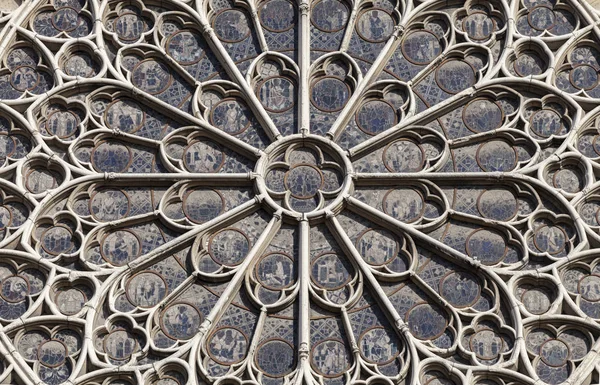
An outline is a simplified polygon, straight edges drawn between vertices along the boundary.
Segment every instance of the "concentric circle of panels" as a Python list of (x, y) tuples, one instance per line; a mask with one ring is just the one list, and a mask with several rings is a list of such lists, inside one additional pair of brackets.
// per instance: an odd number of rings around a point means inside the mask
[(436, 1), (256, 0), (140, 1), (50, 0), (37, 3), (5, 1), (0, 4), (0, 325), (0, 384), (164, 385), (209, 384), (437, 385), (598, 384), (597, 352), (600, 344), (600, 61), (598, 15), (589, 4), (575, 0), (459, 2)]

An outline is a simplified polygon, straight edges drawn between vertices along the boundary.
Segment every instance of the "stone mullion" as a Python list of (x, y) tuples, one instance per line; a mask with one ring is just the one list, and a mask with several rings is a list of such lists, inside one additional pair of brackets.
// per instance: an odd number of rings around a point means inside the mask
[[(403, 338), (409, 351), (412, 362), (404, 368), (402, 373), (406, 374), (410, 367), (416, 365), (415, 361), (418, 357), (414, 339), (411, 334), (409, 328), (397, 311), (388, 296), (381, 287), (368, 265), (360, 255), (354, 246), (352, 241), (346, 233), (339, 221), (334, 215), (328, 215), (327, 220), (327, 226), (345, 251), (359, 271), (364, 276), (365, 280), (373, 291), (373, 296), (381, 307), (384, 313), (390, 317), (396, 329)], [(360, 349), (356, 343), (352, 347), (353, 351)], [(420, 351), (429, 352), (421, 347)]]
[(340, 47), (340, 51), (345, 52), (347, 51), (351, 41), (353, 34), (354, 28), (359, 11), (360, 7), (364, 3), (360, 1), (355, 1), (354, 5), (348, 20), (346, 28)]
[[(450, 104), (457, 104), (463, 101), (467, 101), (473, 98), (473, 94), (476, 90), (473, 86), (453, 96), (446, 99), (422, 112), (404, 119), (395, 126), (387, 130), (360, 143), (354, 147), (348, 150), (351, 157), (361, 156), (373, 151), (390, 138), (397, 136), (399, 132), (404, 130), (409, 126), (419, 123), (425, 116), (432, 116), (447, 109)], [(430, 68), (444, 59), (443, 53), (427, 68)]]
[[(352, 197), (348, 197), (347, 200), (349, 210), (358, 214), (379, 224), (383, 223), (388, 226), (398, 229), (403, 232), (408, 236), (422, 241), (428, 244), (432, 251), (439, 250), (443, 252), (445, 256), (455, 263), (467, 266), (470, 271), (476, 274), (480, 271), (485, 271), (490, 279), (505, 293), (509, 292), (504, 281), (492, 270), (483, 265), (479, 262), (467, 257), (463, 254), (415, 229), (362, 202)], [(510, 311), (510, 316), (516, 325), (521, 325), (522, 320), (518, 305), (513, 297), (508, 296), (504, 298), (507, 309)], [(522, 327), (515, 328), (516, 334), (516, 339), (519, 340), (523, 338), (523, 332)], [(432, 355), (429, 351), (424, 348), (418, 349), (425, 354)], [(461, 364), (460, 367), (464, 369), (470, 368)], [(388, 299), (385, 295), (381, 299)], [(361, 258), (362, 264), (366, 263)]]
[[(370, 84), (374, 82), (382, 71), (389, 58), (397, 48), (404, 29), (403, 25), (398, 25), (390, 38), (381, 50), (381, 52), (373, 63), (371, 67), (357, 86), (349, 100), (340, 113), (338, 118), (327, 133), (327, 136), (333, 139), (337, 138), (352, 117), (362, 100), (364, 92)], [(353, 12), (352, 16), (357, 17)]]
[(310, 350), (310, 292), (309, 288), (310, 282), (310, 227), (307, 219), (303, 218), (299, 223), (299, 237), (300, 241), (299, 246), (299, 282), (300, 286), (299, 295), (299, 315), (298, 336), (299, 348), (298, 353), (299, 361), (298, 366), (299, 372), (294, 383), (298, 384), (302, 383), (303, 378), (310, 379), (310, 364), (309, 360)]
[(261, 26), (257, 6), (258, 0), (256, 1), (250, 1), (251, 18), (254, 29), (256, 32), (257, 37), (259, 41), (260, 47), (263, 52), (266, 52), (270, 50), (263, 32), (262, 26)]
[(358, 380), (361, 372), (360, 361), (361, 360), (359, 347), (355, 337), (352, 329), (352, 325), (349, 316), (348, 311), (344, 305), (341, 310), (341, 318), (343, 322), (344, 328), (348, 342), (349, 342), (352, 354), (357, 365), (354, 373), (351, 378), (350, 383), (353, 383)]
[(244, 260), (237, 268), (238, 270), (223, 293), (221, 295), (211, 311), (200, 327), (199, 333), (203, 338), (211, 328), (213, 323), (218, 320), (229, 304), (237, 294), (241, 286), (244, 282), (246, 275), (251, 273), (255, 264), (273, 237), (277, 232), (281, 225), (281, 215), (275, 214)]
[(203, 36), (209, 44), (214, 54), (223, 65), (227, 72), (235, 83), (239, 85), (244, 95), (250, 103), (248, 103), (250, 107), (260, 122), (265, 132), (273, 141), (281, 137), (281, 134), (256, 96), (252, 88), (248, 83), (221, 43), (204, 14), (199, 17), (199, 23), (202, 27)]
[(299, 95), (300, 106), (299, 133), (306, 136), (310, 131), (310, 86), (309, 82), (310, 72), (310, 15), (310, 3), (306, 0), (302, 0), (299, 6), (300, 12), (299, 29), (300, 27), (299, 50), (298, 54), (300, 74)]
[[(274, 236), (279, 231), (282, 222), (280, 213), (274, 213), (273, 217), (261, 234), (243, 262), (237, 268), (238, 270), (233, 277), (224, 292), (222, 293), (210, 312), (200, 326), (194, 340), (191, 351), (194, 363), (197, 359), (198, 352), (215, 323), (222, 315), (243, 285), (247, 275), (251, 273), (256, 263)], [(266, 310), (262, 308), (255, 328), (255, 332), (250, 345), (246, 354), (246, 359), (250, 361), (253, 357), (256, 348), (260, 339), (260, 335), (266, 318)], [(192, 375), (196, 376), (197, 365), (191, 365)]]

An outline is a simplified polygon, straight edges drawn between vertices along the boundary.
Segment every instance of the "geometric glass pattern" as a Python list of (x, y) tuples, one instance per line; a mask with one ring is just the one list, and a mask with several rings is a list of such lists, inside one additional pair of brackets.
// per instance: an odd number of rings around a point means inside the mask
[(589, 4), (575, 0), (500, 0), (453, 2), (437, 0), (198, 0), (194, 1), (86, 0), (0, 1), (0, 384), (180, 385), (189, 384), (337, 385), (354, 384), (477, 385), (600, 384), (600, 16)]

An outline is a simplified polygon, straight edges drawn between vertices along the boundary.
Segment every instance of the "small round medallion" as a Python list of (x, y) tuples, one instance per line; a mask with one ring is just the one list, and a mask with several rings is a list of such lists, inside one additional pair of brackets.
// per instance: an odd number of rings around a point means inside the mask
[(262, 26), (269, 31), (274, 32), (284, 32), (292, 28), (295, 24), (295, 6), (290, 2), (286, 0), (270, 0), (262, 4), (259, 10), (259, 18)]
[(350, 367), (350, 358), (347, 350), (342, 341), (328, 339), (318, 343), (313, 347), (311, 357), (311, 363), (314, 369), (321, 374), (327, 377), (336, 377), (341, 375)]
[(335, 290), (343, 288), (352, 278), (354, 271), (350, 263), (333, 253), (327, 253), (318, 257), (312, 262), (311, 273), (311, 277), (314, 283), (323, 288), (329, 290)]
[(118, 34), (119, 39), (124, 40), (130, 42), (138, 40), (142, 35), (145, 31), (145, 23), (141, 17), (134, 13), (126, 13), (118, 17), (114, 22), (114, 31)]
[(249, 23), (246, 14), (238, 10), (229, 9), (223, 11), (216, 16), (213, 22), (213, 27), (218, 38), (223, 41), (230, 43), (240, 42), (250, 35), (250, 29), (248, 25)]
[(586, 90), (590, 90), (596, 86), (598, 82), (598, 74), (596, 69), (588, 65), (579, 65), (572, 69), (569, 75), (571, 83), (577, 88)]
[(442, 50), (438, 37), (429, 31), (416, 31), (409, 34), (405, 39), (401, 46), (403, 55), (411, 62), (418, 65), (425, 65), (431, 63), (435, 58), (439, 56)]
[(292, 168), (292, 169), (287, 172), (284, 178), (284, 182), (286, 187), (291, 193), (295, 197), (299, 199), (305, 199), (314, 197), (323, 185), (323, 176), (319, 169), (310, 165), (302, 165), (302, 164)]
[(350, 89), (348, 85), (338, 78), (334, 77), (325, 77), (316, 81), (311, 88), (311, 100), (313, 105), (320, 110), (327, 112), (333, 112), (341, 110), (347, 102), (350, 96)]
[(389, 171), (397, 173), (416, 172), (421, 171), (425, 163), (425, 153), (422, 147), (410, 140), (401, 139), (388, 145), (385, 149), (383, 155), (384, 164)]
[(538, 135), (545, 138), (560, 133), (562, 126), (561, 119), (560, 115), (556, 112), (552, 110), (548, 109), (543, 109), (536, 112), (531, 116), (530, 123), (530, 127), (533, 132)]
[(495, 27), (495, 21), (486, 14), (482, 12), (477, 12), (470, 15), (464, 19), (462, 25), (463, 29), (471, 39), (476, 40), (485, 40), (489, 38), (494, 31)]
[(566, 364), (569, 357), (569, 349), (567, 345), (562, 341), (557, 339), (551, 339), (543, 344), (540, 349), (540, 356), (543, 361), (548, 365), (554, 367), (560, 367)]
[(11, 84), (16, 90), (24, 92), (25, 91), (30, 91), (36, 88), (40, 81), (40, 77), (36, 70), (29, 66), (22, 66), (17, 68), (12, 72), (10, 80)]
[(62, 7), (53, 13), (51, 21), (52, 24), (57, 30), (67, 32), (75, 30), (79, 25), (79, 15), (77, 10), (73, 8), (67, 7)]
[(504, 118), (502, 110), (498, 104), (488, 99), (478, 99), (468, 103), (463, 112), (463, 120), (466, 126), (472, 131), (477, 133), (490, 131), (498, 128), (502, 126), (503, 120)]
[(391, 15), (382, 9), (371, 9), (362, 13), (359, 17), (356, 26), (356, 30), (360, 37), (367, 41), (375, 43), (383, 42), (389, 38), (393, 32), (395, 24), (394, 20)]
[(289, 287), (294, 284), (296, 279), (295, 264), (291, 257), (287, 255), (279, 253), (272, 253), (263, 257), (256, 266), (256, 277), (261, 284), (268, 289), (273, 290), (281, 290)]
[(225, 99), (214, 106), (210, 116), (211, 121), (214, 126), (230, 134), (235, 135), (242, 133), (249, 127), (251, 114), (246, 106), (235, 99)]
[(487, 141), (480, 145), (476, 153), (477, 162), (483, 171), (488, 172), (504, 172), (513, 170), (517, 165), (518, 159), (516, 149), (506, 142), (501, 140), (490, 140), (492, 141)]
[(48, 119), (46, 126), (48, 131), (54, 135), (60, 138), (67, 138), (73, 135), (78, 128), (79, 120), (77, 116), (71, 112), (67, 111), (57, 111), (52, 113)]
[(41, 364), (48, 367), (58, 367), (64, 363), (68, 355), (67, 348), (63, 342), (56, 340), (50, 340), (40, 345), (38, 352), (38, 359)]
[(61, 254), (70, 252), (73, 247), (72, 233), (70, 229), (64, 226), (59, 225), (48, 228), (41, 236), (41, 245), (44, 251), (49, 254), (57, 256)]
[(151, 94), (157, 94), (161, 93), (167, 89), (171, 83), (172, 78), (167, 67), (162, 63), (152, 59), (150, 59), (139, 62), (134, 68), (131, 75), (132, 83), (138, 88)]
[(519, 204), (517, 199), (512, 192), (502, 189), (491, 189), (483, 191), (477, 200), (477, 206), (479, 211), (483, 217), (500, 221), (507, 221), (512, 219), (517, 213)]
[(128, 230), (118, 230), (106, 235), (102, 242), (101, 253), (102, 256), (106, 261), (114, 266), (123, 266), (139, 257), (141, 254), (141, 243), (138, 237), (132, 232)]
[(394, 234), (384, 229), (371, 229), (365, 231), (359, 236), (356, 247), (358, 251), (367, 263), (371, 265), (382, 265), (390, 262), (397, 257), (400, 247), (399, 242)]
[(187, 31), (181, 31), (172, 35), (169, 39), (167, 45), (167, 53), (178, 63), (184, 65), (189, 65), (197, 63), (203, 58), (205, 54), (200, 45), (201, 37), (193, 32)]
[(175, 303), (165, 309), (161, 316), (161, 328), (165, 334), (171, 338), (179, 340), (187, 340), (193, 337), (197, 332), (203, 319), (202, 316), (194, 306), (186, 303)]
[(20, 276), (10, 276), (2, 280), (0, 284), (0, 296), (5, 300), (12, 303), (15, 303), (24, 301), (30, 293), (29, 292), (29, 282), (24, 278)]
[(417, 338), (423, 340), (432, 340), (437, 338), (443, 334), (447, 326), (447, 320), (441, 312), (427, 303), (421, 303), (412, 307), (406, 314), (406, 320), (411, 333)]
[(367, 361), (378, 364), (385, 364), (390, 362), (399, 355), (398, 338), (389, 331), (381, 327), (375, 327), (365, 332), (358, 341), (361, 355)]
[(492, 360), (498, 358), (502, 352), (504, 343), (501, 337), (494, 331), (490, 329), (483, 329), (472, 335), (469, 342), (470, 348), (480, 360)]
[(417, 220), (423, 216), (425, 209), (425, 202), (421, 193), (415, 189), (407, 188), (389, 190), (385, 195), (382, 202), (383, 210), (385, 213), (405, 223), (411, 223)]
[(386, 102), (378, 100), (373, 101), (369, 101), (363, 104), (356, 115), (356, 121), (359, 128), (364, 132), (370, 135), (376, 135), (396, 125), (397, 121), (396, 111), (392, 105)]
[(556, 21), (556, 17), (554, 13), (551, 8), (544, 6), (539, 6), (532, 9), (529, 13), (527, 18), (530, 26), (535, 29), (539, 31), (550, 30), (554, 26)]
[(596, 302), (600, 301), (600, 276), (595, 274), (590, 275), (586, 275), (580, 279), (577, 286), (577, 290), (581, 297), (587, 301), (592, 302)]
[(542, 287), (534, 287), (524, 292), (521, 298), (523, 305), (530, 313), (538, 315), (545, 313), (549, 310), (552, 302), (552, 297), (548, 290)]
[(138, 103), (130, 99), (118, 99), (107, 108), (105, 114), (105, 120), (106, 124), (109, 128), (116, 129), (129, 133), (134, 133), (144, 124), (145, 114)]
[(81, 291), (77, 289), (73, 288), (68, 288), (66, 289), (61, 289), (56, 296), (55, 302), (59, 310), (62, 314), (69, 315), (73, 315), (78, 313), (83, 307), (87, 301), (85, 294)]
[(452, 305), (458, 308), (463, 308), (468, 307), (476, 303), (480, 296), (481, 288), (476, 278), (471, 274), (464, 272), (455, 272), (447, 275), (440, 281), (440, 295)]
[(288, 342), (281, 339), (272, 339), (264, 342), (257, 348), (255, 358), (256, 364), (261, 371), (266, 375), (270, 377), (282, 377), (292, 372), (296, 365), (296, 359), (294, 349)]
[(535, 231), (533, 240), (536, 247), (540, 252), (546, 252), (552, 255), (562, 252), (566, 247), (568, 240), (568, 238), (565, 232), (561, 227), (551, 225), (547, 226), (543, 226)]
[(208, 352), (215, 362), (224, 365), (232, 365), (239, 362), (244, 359), (248, 345), (248, 339), (239, 329), (230, 327), (222, 327), (213, 332), (209, 339), (208, 346)]
[(69, 57), (64, 63), (63, 69), (67, 75), (72, 76), (77, 76), (87, 78), (94, 76), (94, 63), (91, 57), (87, 53), (79, 52)]
[(165, 279), (160, 275), (154, 272), (146, 271), (137, 274), (130, 278), (126, 285), (126, 295), (129, 301), (134, 305), (141, 308), (150, 308), (156, 306), (166, 296), (168, 288)]
[(222, 167), (225, 161), (225, 155), (221, 147), (215, 142), (207, 140), (191, 143), (185, 150), (183, 157), (185, 167), (191, 172), (200, 173), (214, 173), (219, 171)]
[(223, 197), (216, 191), (207, 189), (205, 190), (195, 190), (187, 194), (183, 203), (183, 209), (184, 213), (189, 220), (195, 223), (203, 223), (215, 218), (223, 212), (225, 207), (225, 203)]
[(250, 250), (251, 247), (249, 238), (243, 233), (236, 229), (225, 229), (213, 235), (209, 241), (209, 253), (214, 261), (222, 265), (235, 266), (241, 263), (245, 258)]
[(486, 265), (494, 265), (500, 262), (505, 258), (507, 251), (507, 246), (503, 236), (497, 233), (484, 229), (473, 231), (467, 238), (466, 243), (466, 251), (468, 255)]
[(475, 71), (469, 63), (459, 60), (448, 60), (439, 67), (436, 71), (436, 80), (441, 89), (451, 94), (455, 94), (468, 88), (474, 85), (476, 81), (476, 76)]
[(311, 19), (314, 26), (325, 32), (335, 32), (339, 31), (345, 27), (349, 17), (349, 11), (347, 6), (342, 2), (338, 0), (321, 0), (312, 6)]
[[(293, 83), (286, 78), (277, 76), (275, 77), (267, 78), (260, 86), (258, 92), (258, 96), (261, 103), (267, 110), (279, 113), (289, 110), (295, 103), (295, 93), (296, 91)], [(287, 1), (281, 0), (283, 1), (287, 3)]]
[(104, 338), (104, 350), (110, 358), (121, 361), (129, 359), (138, 348), (138, 344), (134, 336), (129, 331), (122, 329), (118, 329), (113, 331)]
[(129, 212), (131, 204), (130, 200), (127, 194), (121, 190), (117, 189), (104, 189), (97, 192), (91, 197), (89, 205), (91, 215), (97, 220), (104, 222), (114, 221), (126, 217)]

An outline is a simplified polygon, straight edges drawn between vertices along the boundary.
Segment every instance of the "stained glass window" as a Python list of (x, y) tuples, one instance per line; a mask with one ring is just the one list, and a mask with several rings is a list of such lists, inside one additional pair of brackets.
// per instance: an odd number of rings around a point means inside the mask
[(502, 0), (454, 2), (435, 0), (299, 0), (199, 0), (193, 1), (5, 0), (0, 5), (0, 384), (97, 385), (384, 385), (479, 385), (600, 384), (600, 299), (600, 16), (589, 4), (575, 0)]

